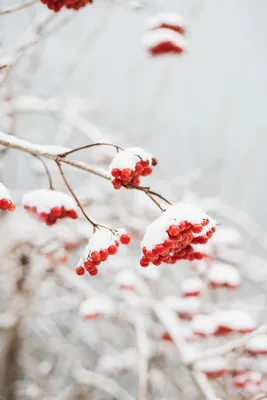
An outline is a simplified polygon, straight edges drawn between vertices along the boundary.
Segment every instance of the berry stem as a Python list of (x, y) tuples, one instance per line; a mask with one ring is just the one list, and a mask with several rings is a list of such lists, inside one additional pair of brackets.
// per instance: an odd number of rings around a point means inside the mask
[(98, 229), (98, 224), (97, 224), (92, 220), (89, 217), (84, 210), (79, 200), (68, 182), (64, 173), (61, 165), (60, 160), (57, 159), (55, 160), (58, 167), (63, 180), (69, 191), (75, 200), (77, 205), (80, 209), (85, 218), (90, 222), (93, 227), (94, 233), (97, 227)]
[(45, 169), (48, 179), (49, 183), (49, 188), (52, 190), (54, 190), (52, 179), (52, 177), (50, 172), (46, 163), (40, 156), (33, 154), (33, 156), (37, 158), (43, 165)]
[(58, 157), (63, 158), (71, 154), (81, 150), (93, 147), (100, 146), (108, 146), (115, 147), (118, 153), (119, 150), (123, 150), (120, 146), (108, 143), (95, 143), (93, 144), (87, 145), (76, 148), (66, 152), (58, 155)]

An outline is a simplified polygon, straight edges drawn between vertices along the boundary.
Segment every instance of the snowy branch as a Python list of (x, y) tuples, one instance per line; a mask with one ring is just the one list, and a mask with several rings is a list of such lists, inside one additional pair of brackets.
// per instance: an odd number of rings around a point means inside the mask
[(13, 6), (8, 7), (1, 9), (0, 10), (0, 15), (2, 15), (10, 13), (21, 10), (32, 5), (37, 3), (39, 1), (37, 0), (28, 0), (21, 4), (17, 4)]

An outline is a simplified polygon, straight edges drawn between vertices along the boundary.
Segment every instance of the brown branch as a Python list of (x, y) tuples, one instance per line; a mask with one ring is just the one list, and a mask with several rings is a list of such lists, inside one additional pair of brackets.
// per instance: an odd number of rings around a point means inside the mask
[(64, 182), (72, 196), (75, 200), (77, 205), (80, 209), (85, 218), (92, 224), (94, 232), (98, 226), (98, 224), (91, 220), (84, 210), (79, 200), (74, 192), (71, 187), (66, 178), (61, 165), (61, 161), (58, 159), (55, 160), (60, 172), (60, 176), (61, 175)]
[(64, 153), (57, 155), (61, 158), (63, 158), (71, 154), (81, 150), (93, 147), (100, 146), (110, 146), (116, 148), (117, 152), (119, 150), (123, 150), (120, 146), (108, 143), (96, 143), (88, 145), (87, 145), (76, 148)]
[(41, 157), (37, 155), (32, 155), (35, 157), (42, 163), (44, 167), (48, 178), (49, 184), (49, 188), (52, 190), (54, 190), (52, 179), (51, 173), (50, 172), (48, 168), (46, 163), (45, 162)]

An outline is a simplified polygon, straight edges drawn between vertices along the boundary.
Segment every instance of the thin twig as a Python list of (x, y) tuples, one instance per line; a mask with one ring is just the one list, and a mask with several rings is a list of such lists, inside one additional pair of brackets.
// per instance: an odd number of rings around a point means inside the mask
[(52, 190), (54, 190), (52, 179), (51, 173), (50, 172), (47, 166), (47, 165), (43, 159), (38, 155), (32, 155), (35, 157), (42, 163), (45, 169), (49, 182), (49, 188)]
[(64, 153), (57, 155), (61, 158), (63, 158), (71, 154), (81, 150), (93, 147), (100, 146), (110, 146), (116, 148), (117, 152), (119, 150), (123, 150), (120, 146), (108, 143), (96, 143), (88, 145), (87, 145), (76, 148)]
[(79, 200), (74, 192), (71, 187), (66, 178), (64, 173), (59, 159), (57, 159), (55, 160), (57, 164), (61, 175), (63, 180), (67, 187), (69, 191), (75, 200), (77, 205), (80, 209), (85, 218), (92, 224), (94, 232), (98, 226), (95, 222), (90, 219), (84, 210)]
[(16, 5), (1, 9), (0, 11), (0, 15), (2, 15), (17, 11), (21, 10), (32, 5), (37, 3), (39, 1), (37, 0), (29, 0), (24, 3), (20, 4), (16, 4)]

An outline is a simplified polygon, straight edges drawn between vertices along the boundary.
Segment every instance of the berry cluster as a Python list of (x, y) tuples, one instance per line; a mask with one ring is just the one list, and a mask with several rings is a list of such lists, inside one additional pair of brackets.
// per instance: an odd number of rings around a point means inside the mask
[(65, 218), (78, 219), (77, 207), (72, 197), (64, 193), (52, 190), (46, 189), (37, 190), (31, 191), (25, 194), (22, 201), (24, 208), (29, 214), (34, 216), (41, 222), (45, 222), (49, 226), (53, 225), (58, 221), (56, 220)]
[(9, 192), (7, 188), (0, 182), (0, 210), (9, 211), (13, 211), (16, 209), (16, 205), (14, 204), (12, 200)]
[(201, 260), (205, 255), (200, 252), (195, 252), (191, 244), (205, 244), (212, 236), (215, 231), (215, 222), (201, 210), (194, 206), (182, 203), (177, 205), (171, 206), (156, 220), (150, 225), (145, 235), (141, 245), (143, 255), (140, 262), (141, 267), (146, 267), (151, 263), (156, 266), (158, 266), (163, 263), (170, 264), (174, 264), (180, 260)]
[(262, 377), (260, 372), (256, 371), (250, 371), (244, 371), (238, 372), (234, 375), (232, 380), (232, 384), (235, 388), (242, 389), (248, 389), (248, 391), (256, 391), (259, 386), (261, 385), (262, 381)]
[(200, 371), (206, 375), (208, 379), (212, 379), (211, 380), (219, 378), (225, 376), (228, 372), (228, 367), (225, 359), (221, 357), (215, 357), (213, 358), (202, 360), (197, 361), (195, 366), (196, 370)]
[(94, 233), (84, 251), (84, 254), (79, 261), (76, 271), (77, 275), (84, 275), (85, 270), (92, 276), (98, 275), (98, 266), (103, 262), (107, 260), (110, 255), (115, 255), (117, 251), (120, 244), (128, 245), (130, 242), (130, 236), (125, 233), (121, 233), (121, 230), (114, 231), (110, 231), (106, 229), (100, 229)]
[(185, 26), (184, 22), (182, 18), (179, 14), (173, 13), (160, 13), (155, 16), (151, 17), (148, 21), (147, 27), (148, 31), (144, 37), (144, 44), (146, 48), (153, 56), (172, 53), (175, 54), (179, 54), (183, 53), (186, 47), (186, 44), (183, 36), (185, 32)]
[(195, 297), (199, 296), (202, 290), (203, 286), (202, 280), (198, 278), (190, 278), (192, 279), (188, 279), (183, 282), (181, 288), (182, 296), (185, 297)]
[(230, 265), (223, 263), (216, 262), (207, 273), (207, 280), (210, 288), (215, 289), (217, 288), (236, 289), (240, 286), (241, 280), (239, 272), (235, 268)]
[(150, 175), (152, 172), (152, 166), (157, 166), (157, 159), (153, 157), (148, 153), (141, 149), (137, 148), (130, 148), (119, 152), (115, 157), (112, 162), (110, 166), (110, 170), (112, 178), (112, 182), (114, 189), (119, 189), (123, 186), (132, 185), (137, 186), (141, 184), (140, 178)]
[(92, 3), (94, 1), (92, 0), (41, 0), (42, 3), (46, 5), (49, 9), (55, 11), (53, 12), (58, 12), (64, 7), (66, 7), (68, 9), (78, 10), (83, 7), (85, 7), (88, 3)]

